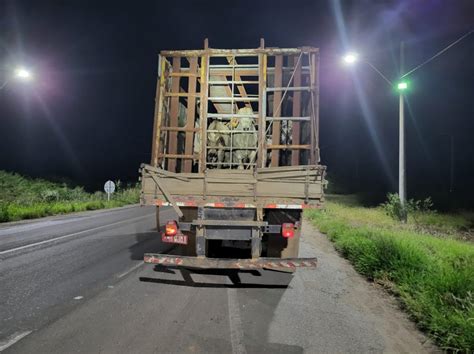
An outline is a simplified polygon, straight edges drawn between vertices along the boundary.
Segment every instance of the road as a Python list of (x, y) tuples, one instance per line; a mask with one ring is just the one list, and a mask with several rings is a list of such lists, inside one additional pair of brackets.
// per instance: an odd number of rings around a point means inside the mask
[[(7, 353), (183, 353), (297, 353), (428, 352), (436, 350), (398, 308), (394, 300), (356, 274), (350, 265), (338, 255), (326, 238), (305, 222), (300, 256), (318, 256), (320, 266), (316, 269), (300, 269), (294, 274), (266, 271), (237, 272), (233, 271), (194, 271), (154, 267), (142, 263), (143, 252), (166, 252), (170, 247), (159, 240), (154, 229), (154, 210), (149, 208), (128, 207), (118, 209), (50, 218), (0, 227), (0, 349)], [(171, 218), (174, 212), (166, 208), (161, 220)]]

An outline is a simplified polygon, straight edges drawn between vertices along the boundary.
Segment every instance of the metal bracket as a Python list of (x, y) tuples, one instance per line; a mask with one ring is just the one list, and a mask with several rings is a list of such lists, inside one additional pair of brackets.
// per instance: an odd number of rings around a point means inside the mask
[(178, 215), (179, 217), (183, 217), (183, 214), (179, 207), (177, 206), (176, 202), (170, 193), (164, 187), (157, 177), (152, 173), (150, 175), (167, 200), (172, 206)]

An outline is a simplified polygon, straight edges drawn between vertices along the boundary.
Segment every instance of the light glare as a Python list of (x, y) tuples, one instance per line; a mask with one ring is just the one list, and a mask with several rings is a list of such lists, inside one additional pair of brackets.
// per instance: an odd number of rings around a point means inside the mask
[(347, 53), (343, 58), (344, 63), (348, 64), (352, 64), (356, 62), (358, 59), (358, 54), (353, 52), (349, 52), (351, 53)]
[(16, 78), (20, 79), (21, 80), (27, 81), (32, 79), (32, 73), (28, 70), (22, 67), (20, 67), (16, 69), (14, 73)]
[(408, 88), (408, 84), (405, 82), (399, 82), (397, 86), (399, 90), (404, 90)]

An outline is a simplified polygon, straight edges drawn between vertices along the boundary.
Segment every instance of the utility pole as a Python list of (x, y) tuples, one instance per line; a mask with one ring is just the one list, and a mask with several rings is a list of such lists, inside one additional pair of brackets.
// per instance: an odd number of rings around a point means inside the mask
[[(406, 181), (405, 136), (404, 102), (404, 96), (403, 91), (408, 89), (408, 82), (404, 81), (404, 79), (430, 62), (444, 53), (455, 45), (474, 33), (474, 29), (466, 33), (431, 57), (412, 69), (404, 73), (404, 42), (400, 42), (400, 78), (397, 87), (399, 91), (399, 197), (402, 210), (402, 221), (406, 223), (407, 219), (406, 206), (407, 208)], [(451, 137), (450, 148), (451, 152), (450, 173), (450, 192), (454, 191), (454, 144), (453, 137)], [(356, 52), (349, 52), (342, 58), (344, 63), (348, 65), (352, 65), (358, 61), (359, 57)], [(378, 69), (371, 63), (366, 60), (362, 61), (367, 64), (382, 78), (391, 86), (394, 84)]]
[[(402, 209), (402, 221), (405, 222), (407, 221), (406, 203), (406, 182), (405, 159), (405, 128), (404, 105), (404, 99), (403, 90), (398, 90), (400, 91), (399, 100), (399, 196)], [(404, 65), (404, 42), (402, 41), (400, 45), (400, 76), (403, 77)]]
[(449, 192), (452, 193), (454, 189), (454, 139), (453, 134), (450, 134), (450, 179)]

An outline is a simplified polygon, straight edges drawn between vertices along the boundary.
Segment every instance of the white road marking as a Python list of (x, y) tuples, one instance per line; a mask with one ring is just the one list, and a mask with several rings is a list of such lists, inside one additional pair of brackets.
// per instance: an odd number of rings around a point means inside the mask
[(120, 224), (127, 223), (138, 220), (150, 217), (155, 214), (150, 214), (143, 216), (134, 218), (120, 221), (113, 223), (89, 229), (74, 233), (65, 235), (51, 239), (46, 240), (18, 247), (11, 249), (5, 250), (0, 252), (0, 256), (6, 254), (25, 249), (36, 246), (53, 242), (58, 240), (73, 237), (85, 233), (101, 229)]
[(25, 231), (29, 231), (40, 228), (61, 224), (65, 224), (82, 220), (85, 218), (92, 219), (98, 218), (107, 215), (113, 214), (120, 211), (138, 207), (136, 205), (129, 206), (111, 209), (105, 209), (90, 211), (77, 212), (72, 214), (58, 215), (35, 219), (17, 221), (0, 224), (0, 235), (6, 235)]
[(144, 264), (144, 262), (142, 261), (140, 262), (125, 272), (119, 275), (118, 274), (118, 278), (121, 278), (127, 275), (138, 268)]
[(76, 300), (80, 300), (83, 299), (83, 296), (77, 296), (72, 299)]
[(228, 310), (230, 330), (231, 344), (232, 350), (232, 354), (247, 354), (246, 349), (243, 340), (244, 340), (244, 336), (240, 314), (239, 304), (237, 297), (237, 290), (232, 288), (227, 288), (228, 306)]
[(4, 351), (6, 349), (22, 339), (31, 333), (33, 332), (31, 331), (26, 331), (24, 332), (16, 333), (11, 336), (8, 340), (4, 342), (0, 342), (0, 352)]

